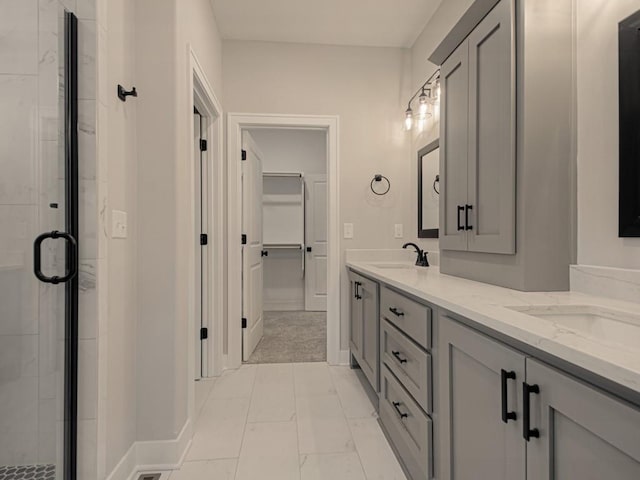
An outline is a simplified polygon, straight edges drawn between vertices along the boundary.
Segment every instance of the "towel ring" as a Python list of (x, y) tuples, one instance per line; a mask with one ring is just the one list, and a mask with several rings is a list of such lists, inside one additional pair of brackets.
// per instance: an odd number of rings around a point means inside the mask
[[(390, 190), (391, 189), (391, 185), (390, 180), (386, 177), (380, 174), (376, 174), (372, 180), (370, 186), (371, 190), (375, 195), (382, 196), (386, 195)], [(379, 192), (374, 189), (374, 184), (377, 183), (381, 182), (384, 180), (387, 184), (387, 188), (383, 192)]]

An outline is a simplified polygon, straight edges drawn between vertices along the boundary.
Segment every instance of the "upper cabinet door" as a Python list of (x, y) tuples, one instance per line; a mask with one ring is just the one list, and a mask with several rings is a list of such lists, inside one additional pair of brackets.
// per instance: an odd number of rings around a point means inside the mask
[(621, 480), (636, 480), (640, 478), (640, 411), (593, 388), (569, 377), (534, 360), (526, 359), (527, 382), (539, 392), (530, 394), (531, 416), (530, 429), (538, 429), (538, 437), (532, 437), (527, 444), (527, 480), (564, 480), (569, 479), (592, 480), (610, 479)]
[(502, 0), (483, 20), (468, 37), (469, 65), (468, 197), (469, 204), (466, 208), (469, 251), (504, 254), (515, 254), (516, 188), (516, 133), (515, 16), (514, 0)]
[(447, 250), (467, 250), (467, 237), (464, 224), (464, 209), (467, 202), (468, 126), (468, 96), (469, 92), (468, 41), (464, 41), (444, 63), (441, 68), (441, 112), (440, 127), (441, 131), (440, 180), (440, 248)]

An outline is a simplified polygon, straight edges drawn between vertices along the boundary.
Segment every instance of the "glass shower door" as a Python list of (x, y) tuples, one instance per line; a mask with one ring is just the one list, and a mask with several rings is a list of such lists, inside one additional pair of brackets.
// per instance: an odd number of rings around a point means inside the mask
[(74, 17), (66, 13), (58, 1), (7, 0), (0, 2), (0, 474), (2, 480), (25, 479), (75, 479), (75, 416), (77, 341), (77, 125), (74, 24)]

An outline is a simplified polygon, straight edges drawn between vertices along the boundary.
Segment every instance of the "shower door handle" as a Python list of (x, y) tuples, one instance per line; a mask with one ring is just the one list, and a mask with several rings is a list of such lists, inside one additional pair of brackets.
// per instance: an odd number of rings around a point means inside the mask
[[(55, 231), (40, 234), (34, 241), (34, 272), (36, 277), (41, 281), (45, 283), (55, 284), (65, 283), (70, 281), (76, 277), (78, 272), (78, 251), (76, 239), (70, 233)], [(64, 239), (67, 245), (66, 271), (64, 277), (55, 276), (49, 277), (44, 274), (41, 269), (42, 243), (47, 239), (60, 239)]]

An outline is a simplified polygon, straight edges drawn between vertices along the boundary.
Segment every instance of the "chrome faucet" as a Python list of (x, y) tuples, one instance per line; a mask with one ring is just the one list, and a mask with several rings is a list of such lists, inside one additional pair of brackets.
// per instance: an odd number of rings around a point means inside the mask
[(417, 259), (415, 265), (422, 267), (429, 267), (429, 263), (427, 257), (428, 253), (419, 248), (415, 243), (407, 243), (401, 248), (405, 249), (410, 246), (416, 250), (417, 255)]

